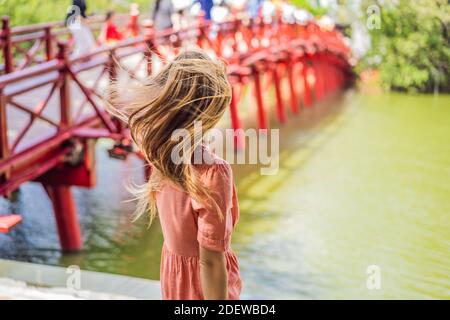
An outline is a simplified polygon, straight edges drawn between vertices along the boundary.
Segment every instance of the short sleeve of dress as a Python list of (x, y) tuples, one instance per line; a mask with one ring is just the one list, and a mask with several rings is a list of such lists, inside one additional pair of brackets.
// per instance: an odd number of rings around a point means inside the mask
[(214, 251), (227, 251), (230, 245), (230, 241), (233, 225), (231, 210), (233, 206), (233, 201), (234, 185), (231, 167), (227, 162), (211, 165), (201, 176), (201, 180), (210, 191), (213, 198), (216, 202), (222, 214), (222, 218), (213, 210), (201, 203), (192, 199), (191, 203), (193, 208), (198, 214), (198, 228), (197, 239), (201, 247)]

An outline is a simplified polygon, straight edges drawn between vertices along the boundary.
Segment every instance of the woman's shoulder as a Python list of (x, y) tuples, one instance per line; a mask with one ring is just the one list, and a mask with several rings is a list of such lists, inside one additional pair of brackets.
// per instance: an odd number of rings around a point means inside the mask
[(231, 179), (232, 175), (232, 169), (230, 164), (226, 160), (219, 156), (213, 151), (208, 147), (202, 146), (202, 157), (200, 163), (195, 165), (196, 168), (201, 176), (206, 179), (218, 178), (221, 179)]

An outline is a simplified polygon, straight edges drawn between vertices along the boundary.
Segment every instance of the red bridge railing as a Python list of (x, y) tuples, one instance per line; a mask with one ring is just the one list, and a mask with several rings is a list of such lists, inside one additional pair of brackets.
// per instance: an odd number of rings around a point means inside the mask
[[(53, 59), (57, 52), (57, 45), (58, 41), (69, 40), (71, 37), (69, 29), (65, 27), (64, 22), (54, 22), (23, 26), (12, 27), (8, 16), (1, 17), (0, 42), (0, 48), (3, 58), (0, 62), (0, 74), (5, 73), (9, 73)], [(93, 16), (88, 18), (87, 22), (91, 30), (96, 34), (100, 31), (104, 18), (103, 16)], [(128, 18), (128, 14), (119, 14), (116, 20), (122, 25)]]
[[(155, 35), (151, 25), (146, 25), (144, 35), (109, 46), (99, 47), (87, 56), (71, 58), (67, 44), (59, 41), (56, 55), (45, 62), (0, 76), (0, 195), (8, 196), (23, 183), (33, 180), (42, 183), (53, 204), (61, 245), (64, 250), (79, 250), (82, 246), (76, 210), (70, 187), (75, 186), (92, 187), (95, 183), (95, 169), (94, 148), (96, 139), (103, 137), (114, 139), (119, 150), (129, 150), (123, 144), (130, 136), (122, 123), (108, 114), (105, 109), (108, 99), (105, 93), (111, 81), (115, 79), (120, 70), (125, 70), (131, 81), (141, 81), (153, 72), (155, 57), (164, 59), (176, 54), (179, 49), (188, 45), (197, 45), (228, 61), (228, 71), (233, 90), (233, 97), (230, 107), (231, 124), (235, 130), (240, 129), (239, 104), (245, 86), (253, 86), (259, 128), (265, 129), (269, 127), (264, 89), (273, 84), (276, 100), (276, 117), (280, 123), (285, 123), (288, 113), (298, 114), (302, 108), (309, 108), (315, 102), (350, 83), (352, 79), (351, 69), (348, 63), (349, 51), (343, 42), (342, 36), (334, 30), (324, 30), (312, 22), (306, 25), (285, 23), (277, 19), (268, 24), (260, 20), (235, 20), (220, 24), (200, 23), (192, 28), (176, 31), (169, 30)], [(242, 146), (241, 137), (235, 135), (236, 148)]]

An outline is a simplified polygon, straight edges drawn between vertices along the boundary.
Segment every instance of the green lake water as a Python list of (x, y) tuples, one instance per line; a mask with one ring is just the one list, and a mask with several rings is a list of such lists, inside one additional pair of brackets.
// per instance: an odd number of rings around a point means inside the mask
[[(298, 117), (290, 117), (289, 123), (280, 129), (280, 168), (277, 175), (261, 176), (255, 168), (234, 166), (242, 217), (233, 236), (233, 248), (237, 252), (244, 284), (243, 298), (304, 299), (333, 299), (356, 298), (382, 299), (399, 298), (450, 298), (450, 96), (432, 96), (355, 92), (351, 91), (302, 112)], [(24, 215), (24, 223), (8, 235), (0, 234), (0, 257), (56, 265), (78, 264), (85, 269), (123, 274), (154, 279), (159, 278), (159, 260), (162, 238), (157, 222), (147, 230), (144, 221), (133, 224), (128, 217), (133, 206), (122, 201), (127, 199), (124, 182), (141, 179), (142, 169), (139, 160), (132, 158), (125, 162), (109, 159), (105, 153), (109, 141), (100, 141), (97, 148), (98, 172), (98, 186), (91, 190), (79, 189), (75, 190), (86, 250), (78, 254), (64, 255), (60, 253), (50, 205), (39, 184), (28, 184), (23, 187), (14, 202), (0, 201), (1, 212), (18, 212)], [(379, 269), (380, 289), (367, 289), (368, 266), (375, 266)]]

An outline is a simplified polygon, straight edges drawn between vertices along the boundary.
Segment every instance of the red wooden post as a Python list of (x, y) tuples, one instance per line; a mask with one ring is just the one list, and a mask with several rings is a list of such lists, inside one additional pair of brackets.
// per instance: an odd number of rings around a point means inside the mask
[(323, 75), (322, 86), (323, 96), (326, 96), (328, 92), (329, 86), (330, 73), (329, 72), (325, 54), (322, 54), (321, 62), (322, 64), (321, 71)]
[[(7, 104), (6, 97), (3, 92), (4, 88), (0, 87), (0, 161), (8, 157), (10, 152), (7, 131), (7, 121), (6, 106)], [(9, 177), (9, 172), (0, 173), (0, 184), (4, 183)]]
[(233, 83), (232, 86), (232, 97), (230, 105), (230, 112), (231, 122), (232, 128), (234, 132), (234, 145), (235, 149), (241, 150), (243, 149), (243, 145), (242, 134), (241, 136), (242, 130), (241, 125), (239, 117), (238, 109), (237, 104), (238, 106), (238, 99), (234, 85)]
[(335, 91), (339, 89), (340, 86), (339, 81), (340, 81), (339, 79), (340, 69), (338, 67), (334, 66), (333, 67), (334, 80), (334, 84), (333, 86)]
[(334, 67), (331, 60), (330, 59), (330, 55), (328, 54), (327, 53), (326, 57), (327, 75), (328, 73), (329, 77), (327, 81), (327, 90), (328, 92), (332, 92), (334, 91), (334, 87), (335, 73)]
[(322, 76), (320, 70), (320, 62), (317, 53), (313, 58), (311, 62), (312, 62), (312, 69), (314, 73), (315, 82), (314, 83), (314, 93), (315, 101), (317, 101), (321, 100), (322, 95), (321, 90), (321, 82)]
[(4, 16), (3, 18), (2, 16), (2, 35), (1, 40), (3, 43), (3, 54), (5, 62), (5, 73), (10, 73), (14, 71), (14, 65), (13, 61), (12, 50), (11, 31), (9, 22), (9, 18), (8, 16)]
[(324, 68), (324, 64), (322, 58), (322, 53), (318, 52), (316, 56), (316, 64), (315, 71), (317, 83), (316, 87), (317, 89), (317, 100), (321, 100), (325, 94), (325, 79), (324, 79), (326, 75)]
[(0, 87), (0, 158), (1, 160), (5, 158), (9, 155), (9, 146), (7, 132), (7, 120), (6, 107), (7, 103), (6, 101), (6, 97), (3, 92), (4, 88)]
[(339, 70), (335, 67), (333, 67), (333, 91), (336, 91), (339, 87)]
[(71, 113), (70, 100), (71, 102), (69, 76), (66, 68), (68, 61), (68, 52), (66, 43), (58, 42), (58, 55), (57, 57), (63, 66), (60, 71), (61, 82), (60, 89), (60, 129), (63, 129), (70, 125), (71, 121)]
[[(0, 86), (0, 163), (4, 159), (8, 158), (10, 154), (10, 150), (8, 138), (6, 105), (7, 105), (7, 100), (4, 94), (4, 88)], [(0, 185), (8, 181), (10, 174), (10, 168), (5, 171), (0, 173)], [(10, 193), (7, 193), (6, 196), (10, 196)]]
[(265, 27), (266, 25), (263, 18), (260, 18), (259, 21), (259, 32), (258, 36), (260, 41), (265, 37)]
[(287, 64), (287, 70), (288, 80), (290, 95), (290, 99), (291, 109), (292, 113), (297, 114), (299, 111), (299, 107), (294, 82), (294, 73), (295, 63), (291, 62)]
[(262, 91), (260, 77), (259, 73), (256, 68), (255, 66), (253, 69), (253, 74), (255, 89), (255, 93), (257, 105), (258, 119), (258, 123), (259, 129), (267, 130), (267, 122), (266, 118), (264, 105), (262, 97)]
[(250, 32), (249, 45), (249, 49), (252, 48), (256, 48), (259, 46), (258, 35), (258, 24), (256, 20), (256, 18), (250, 18), (249, 27)]
[(329, 92), (334, 92), (336, 88), (336, 70), (330, 55), (328, 53), (327, 58), (328, 73), (330, 74), (330, 78), (328, 82), (329, 90)]
[[(70, 186), (62, 184), (43, 184), (52, 202), (61, 246), (64, 251), (77, 251), (82, 249), (82, 244), (80, 228), (78, 222), (76, 208)], [(63, 130), (71, 124), (70, 91), (70, 87), (69, 76), (66, 68), (68, 61), (67, 45), (64, 43), (58, 43), (59, 52), (57, 57), (63, 66), (60, 72), (61, 81), (60, 90), (60, 130)]]
[(144, 54), (147, 64), (146, 63), (147, 69), (147, 74), (148, 76), (152, 75), (152, 51), (154, 44), (154, 33), (153, 22), (149, 21), (147, 21), (144, 25), (144, 30), (145, 30), (144, 34), (145, 38), (145, 43), (147, 47), (145, 51), (144, 50)]
[(303, 100), (305, 107), (310, 107), (312, 103), (310, 89), (308, 81), (308, 62), (306, 58), (302, 60), (302, 67), (303, 89)]
[(82, 238), (77, 216), (76, 207), (71, 190), (71, 187), (66, 185), (45, 185), (45, 188), (52, 202), (55, 215), (60, 243), (63, 250), (67, 252), (82, 250)]
[[(115, 58), (115, 54), (114, 50), (110, 50), (108, 54), (109, 60), (107, 64), (107, 69), (109, 78), (109, 82), (110, 86), (113, 86), (117, 79), (117, 67)], [(118, 133), (123, 133), (124, 129), (125, 129), (123, 123), (120, 119), (113, 117), (112, 119), (116, 128)]]
[(238, 50), (238, 43), (236, 38), (239, 30), (240, 24), (241, 26), (241, 21), (236, 18), (234, 18), (233, 25), (233, 41), (232, 46), (233, 52), (237, 52)]
[(277, 117), (280, 123), (285, 123), (286, 121), (284, 106), (281, 94), (281, 88), (280, 81), (276, 64), (273, 68), (272, 73), (274, 82), (276, 98), (276, 105)]
[(223, 48), (222, 46), (223, 38), (223, 31), (221, 26), (219, 23), (219, 27), (217, 31), (217, 34), (215, 42), (215, 51), (217, 55), (222, 56), (222, 52)]
[(46, 26), (44, 30), (45, 36), (45, 45), (46, 57), (47, 61), (53, 59), (53, 43), (52, 39), (51, 28), (50, 26)]
[(328, 62), (328, 66), (330, 74), (331, 75), (329, 83), (331, 93), (332, 92), (334, 92), (336, 87), (336, 70), (332, 63), (333, 62), (329, 60)]

